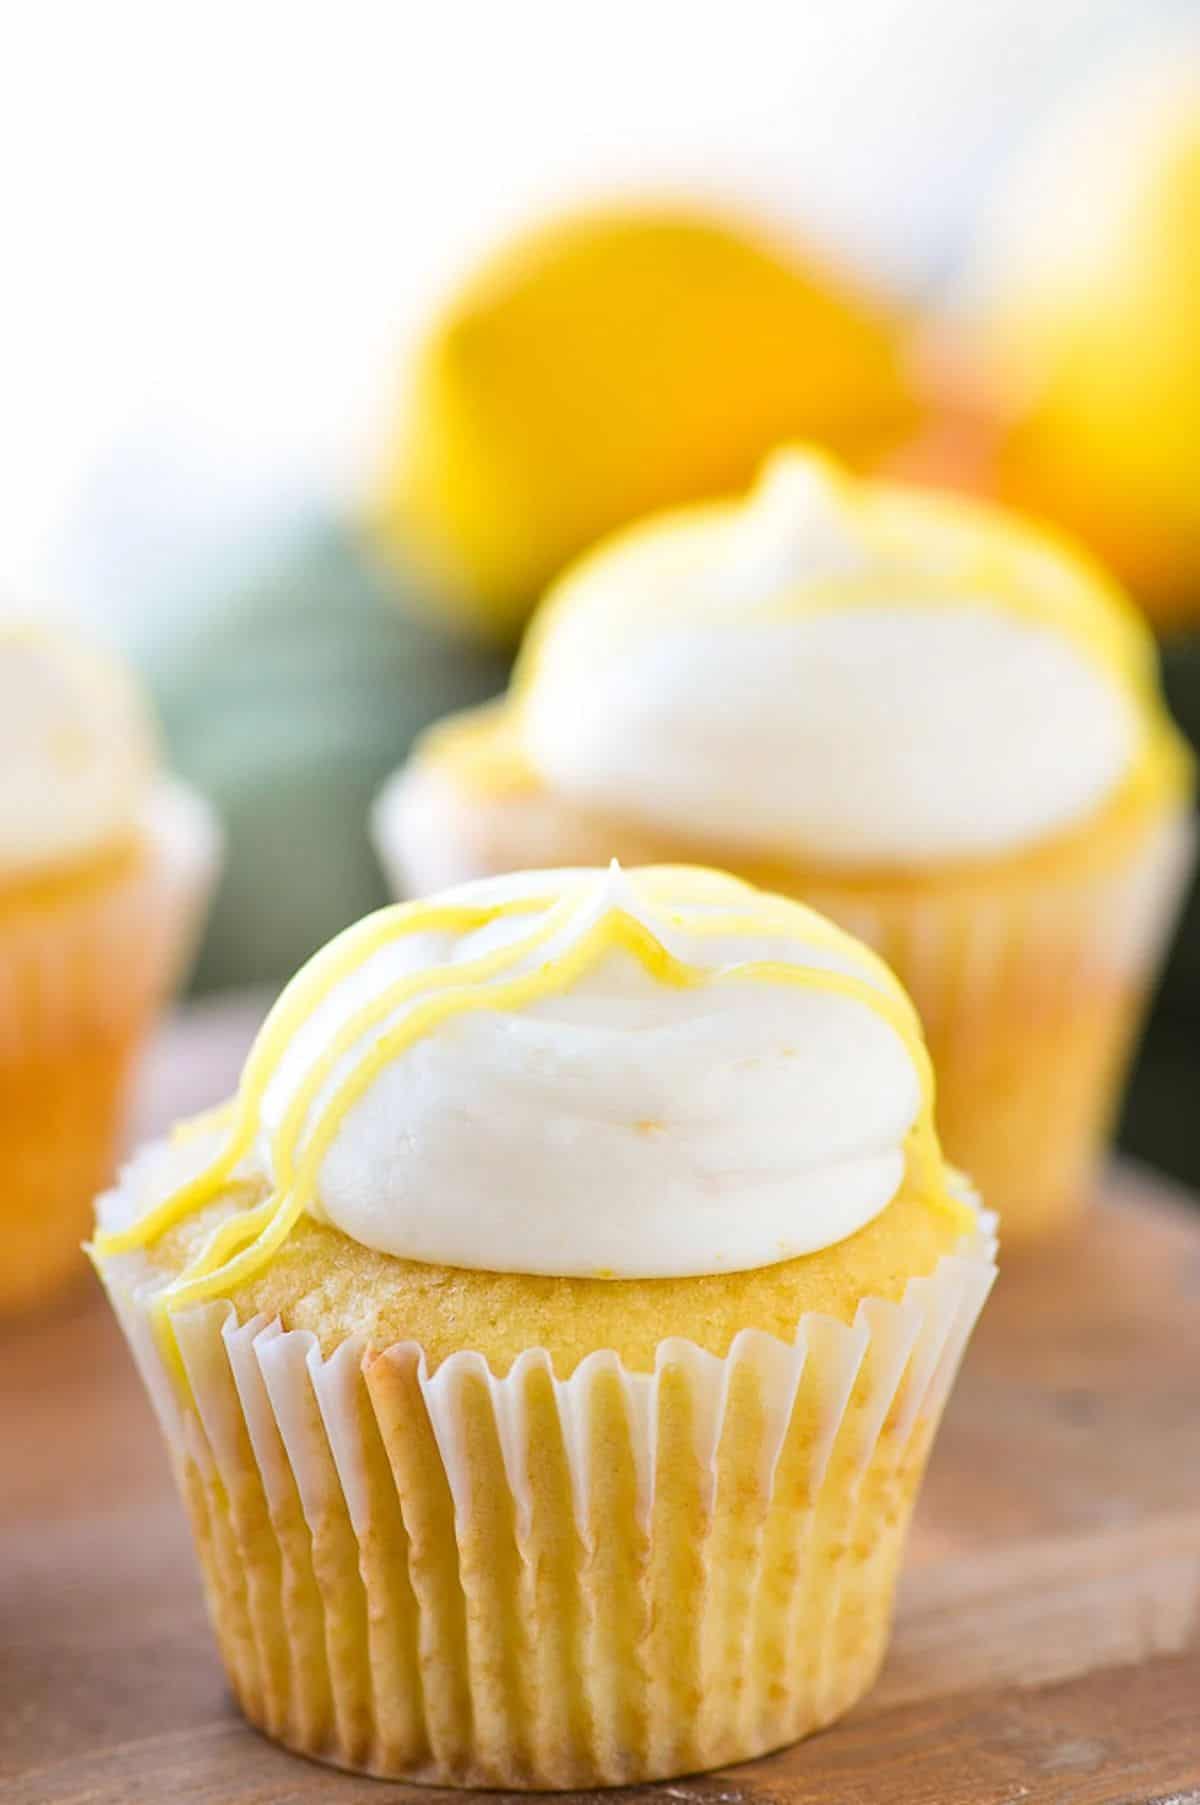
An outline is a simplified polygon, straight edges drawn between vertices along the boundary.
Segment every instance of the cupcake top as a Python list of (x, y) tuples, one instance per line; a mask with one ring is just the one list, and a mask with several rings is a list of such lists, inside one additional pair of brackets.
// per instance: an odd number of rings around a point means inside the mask
[(133, 679), (124, 667), (92, 646), (64, 632), (24, 621), (2, 620), (0, 632), (0, 874), (14, 878), (92, 856), (118, 844), (134, 830), (154, 780), (158, 755), (152, 717)]
[(838, 1243), (882, 1213), (914, 1170), (928, 1195), (956, 1213), (933, 1130), (931, 1073), (913, 1008), (898, 983), (873, 953), (811, 911), (714, 872), (664, 866), (626, 873), (615, 867), (494, 878), (366, 917), (311, 960), (284, 992), (252, 1048), (215, 1159), (130, 1224), (109, 1222), (95, 1245), (100, 1258), (148, 1245), (230, 1185), (247, 1179), (260, 1201), (228, 1218), (162, 1298), (166, 1309), (227, 1292), (266, 1263), (305, 1212), (367, 1247), (402, 1258), (487, 1271), (623, 1279), (690, 1276), (763, 1267)]
[(551, 591), (533, 625), (515, 681), (511, 724), (523, 757), (542, 781), (585, 806), (748, 856), (808, 858), (862, 868), (993, 856), (1036, 843), (1079, 823), (1121, 789), (1165, 728), (1149, 634), (1118, 589), (1059, 543), (992, 510), (952, 497), (849, 478), (816, 454), (787, 450), (773, 458), (749, 498), (660, 516), (612, 540), (580, 563)]

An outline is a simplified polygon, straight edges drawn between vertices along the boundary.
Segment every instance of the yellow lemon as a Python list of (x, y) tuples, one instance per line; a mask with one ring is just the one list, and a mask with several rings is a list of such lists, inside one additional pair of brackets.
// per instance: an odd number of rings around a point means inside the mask
[(1094, 85), (1031, 153), (981, 237), (970, 287), (976, 341), (1004, 421), (994, 480), (1006, 498), (1059, 520), (1080, 534), (1122, 574), (1161, 623), (1200, 609), (1200, 75), (1200, 55), (1156, 59)]
[(435, 325), (419, 354), (408, 399), (370, 510), (383, 546), (423, 576), (433, 604), (463, 623), (498, 636), (515, 636), (543, 587), (567, 561), (602, 533), (655, 508), (743, 487), (767, 449), (794, 436), (820, 439), (853, 463), (869, 461), (912, 417), (898, 324), (825, 270), (752, 231), (698, 213), (629, 210), (580, 214), (534, 231), (483, 267)]

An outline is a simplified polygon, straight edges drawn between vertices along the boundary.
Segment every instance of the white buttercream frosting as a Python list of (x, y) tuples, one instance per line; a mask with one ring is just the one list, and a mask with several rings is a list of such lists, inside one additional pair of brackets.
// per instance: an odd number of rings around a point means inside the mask
[(543, 781), (586, 806), (739, 853), (864, 864), (949, 859), (1001, 853), (1064, 830), (1104, 803), (1131, 769), (1143, 725), (1119, 666), (1143, 658), (1135, 624), (1096, 577), (1050, 543), (983, 508), (845, 479), (815, 455), (778, 455), (746, 503), (672, 515), (624, 535), (577, 567), (550, 599), (532, 636), (518, 690), (518, 721), (525, 753)]
[(117, 842), (135, 827), (151, 792), (156, 766), (155, 735), (148, 711), (133, 681), (119, 664), (72, 636), (22, 622), (0, 621), (0, 875), (20, 875), (92, 855)]
[[(395, 915), (398, 931), (370, 943), (371, 921), (353, 931), (367, 956), (351, 958), (334, 943), (281, 998), (275, 1020), (286, 1022), (312, 993), (269, 1062), (250, 1161), (283, 1193), (334, 1116), (329, 1107), (343, 1086), (371, 1073), (323, 1147), (308, 1208), (358, 1241), (384, 1253), (480, 1269), (629, 1278), (710, 1273), (772, 1263), (841, 1241), (884, 1209), (904, 1179), (909, 1134), (925, 1104), (913, 1046), (920, 1032), (901, 988), (874, 955), (809, 911), (713, 873), (610, 870), (526, 874), (472, 884)], [(346, 1043), (306, 1099), (301, 1090), (341, 1033)], [(378, 1004), (396, 984), (405, 987), (381, 1013)]]

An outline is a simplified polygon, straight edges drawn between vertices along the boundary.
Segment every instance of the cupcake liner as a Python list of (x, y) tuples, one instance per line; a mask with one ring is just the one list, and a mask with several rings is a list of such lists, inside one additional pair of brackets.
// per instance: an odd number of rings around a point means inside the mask
[(1195, 859), (1196, 827), (1188, 809), (1160, 812), (1119, 858), (1077, 872), (1013, 884), (870, 896), (818, 883), (804, 888), (803, 899), (875, 948), (896, 973), (918, 1009), (937, 1076), (937, 1121), (947, 1155), (970, 1175), (1002, 1220), (1006, 1247), (1052, 1234), (1072, 1222), (1090, 1195), (1107, 1145), (1133, 1048)]
[(1081, 968), (1115, 979), (1141, 979), (1157, 962), (1195, 858), (1196, 834), (1190, 811), (1180, 809), (1153, 821), (1126, 858), (1110, 866), (1007, 887), (956, 889), (942, 897), (925, 893), (874, 898), (817, 882), (806, 887), (806, 896), (836, 904), (845, 925), (878, 947), (890, 946), (910, 974), (909, 988), (923, 992), (925, 1021), (947, 1022), (1005, 987), (1014, 964), (1038, 962), (1041, 989), (1049, 1000), (1074, 991)]
[(76, 1042), (80, 1035), (118, 1026), (156, 1006), (174, 983), (193, 949), (218, 866), (221, 839), (212, 810), (198, 795), (168, 779), (158, 785), (139, 825), (143, 845), (126, 869), (78, 885), (69, 880), (25, 904), (19, 902), (0, 918), (0, 1062)]
[(53, 881), (6, 900), (0, 913), (0, 1179), (0, 1310), (28, 1305), (83, 1265), (78, 1248), (91, 1220), (91, 1200), (111, 1176), (118, 1150), (129, 1078), (148, 1026), (191, 952), (217, 865), (219, 837), (207, 805), (175, 785), (160, 785), (142, 822), (142, 845), (126, 864)]
[(499, 1378), (477, 1352), (456, 1352), (433, 1372), (414, 1342), (373, 1354), (351, 1340), (324, 1358), (313, 1335), (258, 1318), (240, 1323), (230, 1303), (203, 1304), (173, 1318), (188, 1388), (177, 1390), (151, 1329), (144, 1265), (110, 1260), (103, 1275), (168, 1441), (193, 1525), (211, 1615), (233, 1689), (250, 1720), (293, 1749), (348, 1768), (427, 1782), (513, 1788), (587, 1787), (667, 1777), (759, 1754), (831, 1721), (870, 1685), (886, 1645), (894, 1578), (927, 1451), (968, 1335), (995, 1275), (991, 1217), (927, 1276), (911, 1279), (900, 1302), (865, 1299), (851, 1324), (806, 1314), (791, 1345), (748, 1329), (720, 1359), (679, 1338), (660, 1343), (653, 1373), (630, 1373), (612, 1352), (596, 1352), (560, 1380), (545, 1349), (528, 1350)]

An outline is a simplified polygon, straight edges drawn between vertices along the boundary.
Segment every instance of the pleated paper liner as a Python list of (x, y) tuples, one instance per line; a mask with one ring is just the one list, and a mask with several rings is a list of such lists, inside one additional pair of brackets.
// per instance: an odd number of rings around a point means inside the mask
[(111, 868), (11, 898), (0, 912), (0, 1311), (28, 1306), (85, 1265), (79, 1248), (91, 1225), (93, 1199), (115, 1169), (131, 1071), (153, 1019), (191, 953), (217, 869), (219, 837), (207, 805), (174, 785), (162, 785), (144, 820), (141, 846)]
[(894, 970), (918, 1009), (937, 1077), (937, 1122), (948, 1157), (968, 1172), (999, 1217), (1006, 1249), (1054, 1236), (1073, 1226), (1096, 1186), (1133, 1050), (1195, 858), (1195, 830), (1188, 810), (1165, 811), (1148, 824), (1125, 858), (1107, 867), (985, 894), (868, 899), (835, 889), (810, 888), (803, 899), (873, 946)]
[[(1004, 881), (872, 889), (774, 870), (763, 882), (816, 908), (873, 947), (890, 965), (918, 1008), (937, 1076), (937, 1120), (944, 1147), (1001, 1217), (1006, 1248), (1055, 1236), (1073, 1225), (1091, 1194), (1119, 1103), (1133, 1049), (1194, 861), (1195, 832), (1189, 808), (1175, 801), (1154, 810), (1108, 857), (1077, 869)], [(413, 893), (510, 869), (603, 862), (615, 854), (628, 864), (663, 858), (664, 842), (645, 830), (583, 814), (544, 790), (473, 796), (436, 765), (417, 763), (396, 777), (379, 799), (373, 823), (381, 857), (398, 894)]]
[(560, 1381), (544, 1349), (527, 1351), (501, 1379), (472, 1351), (451, 1355), (432, 1374), (415, 1343), (371, 1355), (351, 1341), (324, 1359), (312, 1333), (237, 1318), (224, 1302), (195, 1308), (174, 1318), (191, 1398), (174, 1386), (150, 1326), (143, 1267), (111, 1260), (103, 1275), (162, 1423), (194, 1530), (211, 1618), (234, 1692), (249, 1719), (284, 1745), (339, 1766), (432, 1783), (510, 1788), (587, 1787), (665, 1778), (754, 1756), (805, 1735), (843, 1713), (872, 1683), (887, 1644), (895, 1576), (930, 1444), (966, 1341), (994, 1276), (993, 1219), (986, 1218), (929, 1276), (911, 1279), (901, 1302), (865, 1299), (852, 1326), (810, 1313), (790, 1346), (756, 1330), (741, 1333), (724, 1359), (677, 1338), (660, 1344), (653, 1373), (629, 1373), (612, 1352), (596, 1352)]

